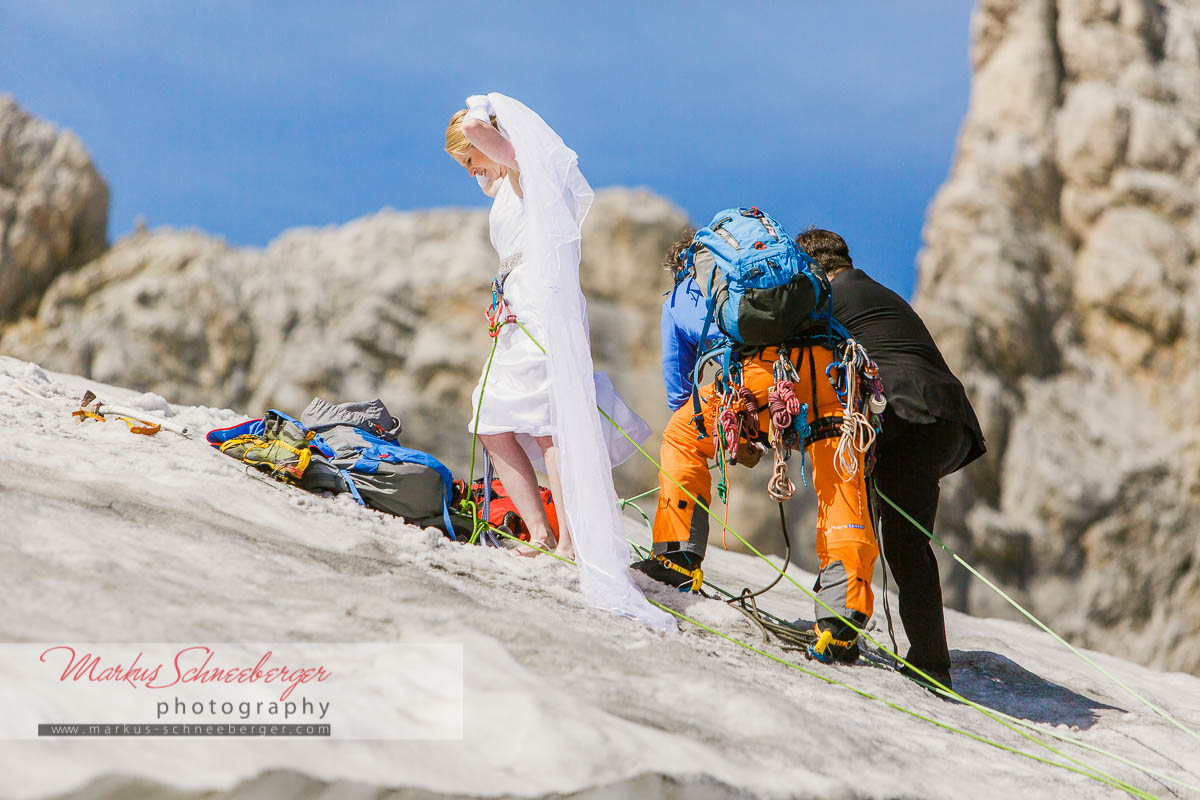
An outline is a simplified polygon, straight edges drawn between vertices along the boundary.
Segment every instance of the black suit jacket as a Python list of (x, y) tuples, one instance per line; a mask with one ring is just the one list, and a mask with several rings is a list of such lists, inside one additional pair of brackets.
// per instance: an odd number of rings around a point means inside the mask
[(923, 321), (903, 298), (858, 269), (848, 269), (832, 277), (834, 315), (866, 349), (869, 355), (877, 364), (890, 408), (897, 417), (910, 423), (926, 424), (941, 420), (961, 423), (973, 440), (965, 458), (955, 469), (960, 468), (981, 456), (986, 449), (979, 423), (961, 383), (950, 370)]

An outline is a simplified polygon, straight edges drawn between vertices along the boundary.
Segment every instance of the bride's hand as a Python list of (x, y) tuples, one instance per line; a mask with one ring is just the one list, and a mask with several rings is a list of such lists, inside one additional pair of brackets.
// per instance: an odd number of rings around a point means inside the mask
[(477, 175), (476, 180), (482, 192), (489, 197), (495, 197), (500, 187), (500, 180), (492, 181), (483, 175)]
[(490, 124), (490, 117), (494, 116), (495, 112), (490, 101), (486, 95), (472, 95), (465, 100), (468, 113), (465, 119), (478, 119), (486, 124)]

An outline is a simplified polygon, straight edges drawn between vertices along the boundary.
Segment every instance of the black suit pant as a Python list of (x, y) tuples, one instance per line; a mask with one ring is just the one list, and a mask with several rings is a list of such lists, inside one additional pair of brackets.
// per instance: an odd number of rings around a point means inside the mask
[[(961, 423), (940, 420), (926, 424), (913, 423), (896, 417), (888, 408), (876, 450), (877, 462), (872, 475), (877, 487), (928, 531), (933, 533), (939, 498), (939, 481), (961, 463), (971, 446), (970, 433)], [(879, 499), (879, 530), (885, 558), (894, 576), (899, 597), (899, 615), (911, 645), (905, 660), (936, 677), (949, 674), (950, 662), (947, 644), (938, 564), (930, 540), (889, 504)]]

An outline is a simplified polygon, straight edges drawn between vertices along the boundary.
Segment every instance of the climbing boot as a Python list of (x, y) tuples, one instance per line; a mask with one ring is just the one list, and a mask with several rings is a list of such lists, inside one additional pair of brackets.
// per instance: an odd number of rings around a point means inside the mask
[(836, 619), (821, 619), (813, 625), (813, 632), (818, 640), (810, 645), (806, 652), (807, 658), (828, 664), (833, 663), (853, 664), (858, 660), (860, 653), (857, 631)]
[(657, 581), (677, 589), (682, 592), (688, 591), (697, 592), (703, 583), (702, 559), (692, 553), (680, 551), (668, 554), (655, 555), (631, 565), (631, 569), (636, 569)]

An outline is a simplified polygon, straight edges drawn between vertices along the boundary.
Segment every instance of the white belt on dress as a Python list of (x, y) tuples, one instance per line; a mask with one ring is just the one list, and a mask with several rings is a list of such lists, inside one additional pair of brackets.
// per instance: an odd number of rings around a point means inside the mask
[(514, 269), (524, 263), (523, 252), (516, 252), (502, 259), (499, 264), (498, 275), (502, 281)]

